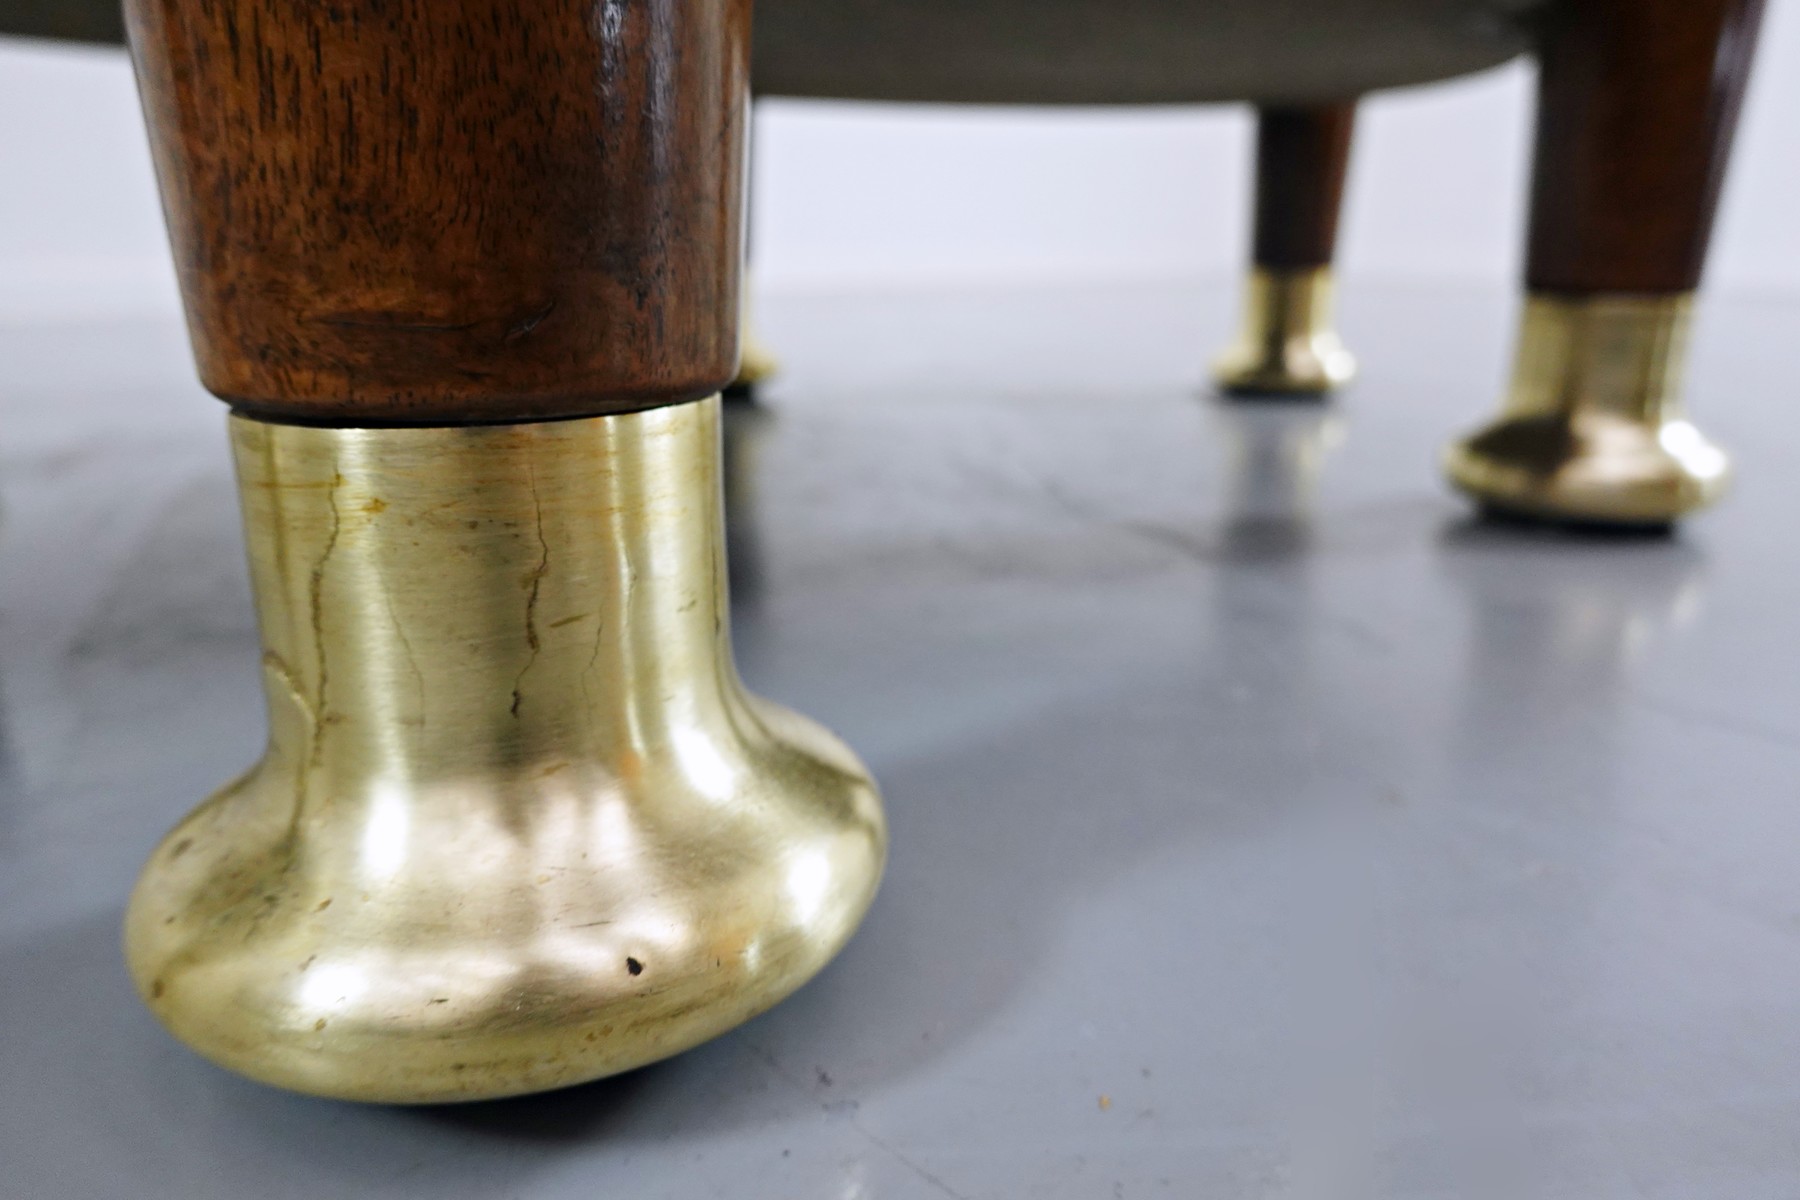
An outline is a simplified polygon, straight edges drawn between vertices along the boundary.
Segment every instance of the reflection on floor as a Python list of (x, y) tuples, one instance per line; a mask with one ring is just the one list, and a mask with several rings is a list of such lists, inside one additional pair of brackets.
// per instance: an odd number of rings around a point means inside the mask
[(1800, 996), (1799, 693), (1789, 484), (1800, 464), (1784, 387), (1800, 309), (1720, 302), (1700, 327), (1693, 408), (1740, 459), (1738, 494), (1668, 538), (1609, 538), (1478, 521), (1437, 480), (1438, 447), (1488, 412), (1501, 378), (1511, 301), (1500, 293), (1354, 286), (1342, 307), (1365, 374), (1338, 402), (1225, 404), (1200, 391), (1202, 358), (1230, 323), (1230, 289), (1131, 288), (769, 301), (761, 318), (786, 367), (727, 427), (735, 642), (749, 683), (838, 728), (884, 781), (893, 825), (892, 869), (868, 926), (817, 983), (744, 1029), (657, 1069), (552, 1096), (433, 1112), (359, 1108), (289, 1097), (225, 1076), (166, 1039), (130, 997), (117, 956), (117, 913), (144, 852), (180, 812), (254, 758), (262, 733), (254, 638), (218, 408), (197, 393), (176, 323), (0, 332), (0, 796), (0, 1164), (20, 1197), (737, 1197), (1302, 1196), (1791, 1196), (1800, 1193)]

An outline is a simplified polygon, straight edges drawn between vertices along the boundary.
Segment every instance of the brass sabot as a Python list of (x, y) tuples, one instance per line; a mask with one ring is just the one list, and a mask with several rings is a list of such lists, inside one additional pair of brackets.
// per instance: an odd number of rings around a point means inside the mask
[(1681, 394), (1692, 311), (1692, 295), (1599, 295), (1574, 297), (1535, 293), (1527, 298), (1510, 393), (1501, 418), (1448, 450), (1445, 470), (1456, 487), (1493, 508), (1522, 515), (1561, 520), (1626, 525), (1663, 525), (1719, 497), (1729, 480), (1729, 459), (1683, 416)]
[(1225, 391), (1258, 394), (1320, 394), (1349, 383), (1357, 373), (1355, 359), (1345, 347), (1334, 327), (1334, 283), (1331, 268), (1277, 269), (1257, 267), (1251, 274), (1246, 290), (1242, 328), (1238, 340), (1214, 366), (1215, 381)]
[(753, 318), (753, 304), (750, 291), (747, 287), (742, 294), (740, 306), (740, 351), (737, 373), (727, 391), (727, 395), (748, 393), (780, 372), (780, 363), (773, 351), (759, 336), (757, 324)]
[(718, 401), (714, 399), (642, 413), (567, 422), (450, 429), (321, 429), (230, 419), (262, 636), (270, 737), (264, 760), (185, 819), (154, 852), (132, 897), (125, 928), (129, 969), (145, 1002), (178, 1037), (220, 1064), (273, 1085), (362, 1101), (432, 1102), (504, 1096), (588, 1081), (679, 1052), (766, 1009), (818, 971), (848, 939), (873, 897), (884, 861), (885, 829), (878, 793), (857, 758), (818, 725), (743, 691), (730, 656), (720, 497)]

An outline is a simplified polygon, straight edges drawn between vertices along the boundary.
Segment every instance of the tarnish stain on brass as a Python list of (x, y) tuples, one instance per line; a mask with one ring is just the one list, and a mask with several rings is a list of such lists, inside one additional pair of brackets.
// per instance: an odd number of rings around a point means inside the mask
[(517, 719), (523, 698), (522, 690), (525, 677), (536, 663), (541, 647), (536, 620), (537, 608), (544, 578), (549, 572), (550, 547), (544, 533), (542, 504), (535, 474), (527, 462), (527, 472), (533, 511), (533, 524), (541, 554), (525, 581), (528, 593), (524, 616), (526, 641), (530, 651), (530, 656), (515, 678), (510, 708), (511, 715)]
[(270, 732), (264, 760), (194, 810), (150, 857), (127, 910), (125, 945), (133, 983), (170, 1031), (211, 1059), (259, 1080), (315, 1094), (398, 1103), (465, 1100), (560, 1087), (639, 1066), (716, 1035), (770, 1006), (816, 972), (848, 938), (874, 895), (886, 847), (877, 793), (853, 756), (817, 725), (743, 691), (730, 657), (720, 508), (718, 403), (712, 400), (630, 415), (520, 427), (332, 429), (231, 420), (259, 618)]
[(325, 543), (311, 572), (309, 580), (309, 612), (316, 658), (316, 699), (310, 710), (314, 717), (309, 762), (316, 765), (323, 753), (324, 727), (326, 723), (329, 674), (323, 595), (326, 568), (337, 547), (342, 531), (342, 515), (339, 503), (339, 491), (345, 481), (334, 460), (327, 500), (331, 522)]
[(263, 650), (262, 662), (267, 672), (279, 681), (294, 703), (296, 708), (315, 724), (317, 716), (313, 706), (313, 699), (305, 693), (292, 669), (278, 653), (272, 650)]
[[(306, 724), (308, 752), (297, 761), (292, 787), (291, 808), (288, 820), (289, 833), (296, 829), (305, 812), (308, 778), (313, 761), (311, 750), (319, 741), (319, 722), (313, 698), (308, 696), (294, 670), (277, 651), (265, 648), (262, 655), (266, 692), (270, 680), (274, 681)], [(274, 709), (275, 699), (271, 692), (268, 700), (270, 708)], [(271, 710), (271, 722), (276, 719)]]

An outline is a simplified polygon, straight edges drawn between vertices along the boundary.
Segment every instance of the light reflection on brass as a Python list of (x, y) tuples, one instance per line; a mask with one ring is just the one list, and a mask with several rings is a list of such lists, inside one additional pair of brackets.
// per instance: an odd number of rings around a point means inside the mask
[(1237, 342), (1215, 363), (1215, 380), (1225, 391), (1246, 393), (1313, 394), (1326, 392), (1349, 383), (1357, 371), (1355, 361), (1333, 327), (1334, 285), (1330, 267), (1284, 270), (1257, 267), (1251, 273), (1245, 295), (1243, 326)]
[(767, 1008), (812, 975), (845, 943), (873, 897), (884, 859), (885, 829), (876, 790), (855, 757), (819, 726), (743, 691), (729, 649), (719, 471), (719, 402), (710, 400), (637, 414), (567, 422), (451, 429), (319, 429), (231, 419), (262, 636), (271, 739), (263, 761), (184, 820), (153, 853), (130, 903), (125, 934), (130, 971), (143, 1000), (178, 1037), (229, 1069), (294, 1090), (361, 1100), (431, 1102), (529, 1093), (616, 1073), (683, 1050)]
[(1680, 396), (1692, 310), (1691, 295), (1565, 297), (1543, 294), (1527, 298), (1511, 391), (1501, 419), (1448, 450), (1445, 467), (1452, 482), (1467, 494), (1499, 510), (1546, 518), (1621, 524), (1664, 524), (1717, 498), (1729, 480), (1727, 457), (1682, 416)]

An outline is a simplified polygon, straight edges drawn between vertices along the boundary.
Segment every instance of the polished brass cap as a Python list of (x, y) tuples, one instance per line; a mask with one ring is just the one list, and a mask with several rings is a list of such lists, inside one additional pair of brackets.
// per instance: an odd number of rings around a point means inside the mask
[(270, 737), (263, 761), (188, 816), (151, 855), (125, 918), (127, 963), (142, 999), (175, 1035), (214, 1061), (261, 1081), (305, 1092), (367, 1101), (432, 1102), (503, 1096), (579, 1083), (677, 1053), (763, 1011), (819, 970), (848, 939), (873, 897), (884, 860), (885, 828), (877, 792), (856, 757), (817, 725), (743, 690), (730, 657), (720, 496), (718, 402), (711, 400), (629, 415), (515, 426), (414, 429), (307, 429), (233, 417), (231, 427), (263, 640)]
[(1601, 295), (1578, 297), (1538, 294), (1527, 297), (1510, 396), (1499, 420), (1449, 449), (1445, 470), (1456, 487), (1495, 509), (1528, 516), (1610, 524), (1665, 524), (1717, 498), (1730, 475), (1726, 456), (1681, 415), (1680, 393), (1692, 312), (1692, 295)]
[(1238, 342), (1217, 361), (1214, 368), (1216, 383), (1226, 391), (1256, 394), (1318, 394), (1348, 384), (1356, 373), (1356, 363), (1336, 332), (1333, 324), (1334, 286), (1330, 267), (1279, 270), (1257, 267), (1251, 273), (1246, 291), (1243, 325)]

